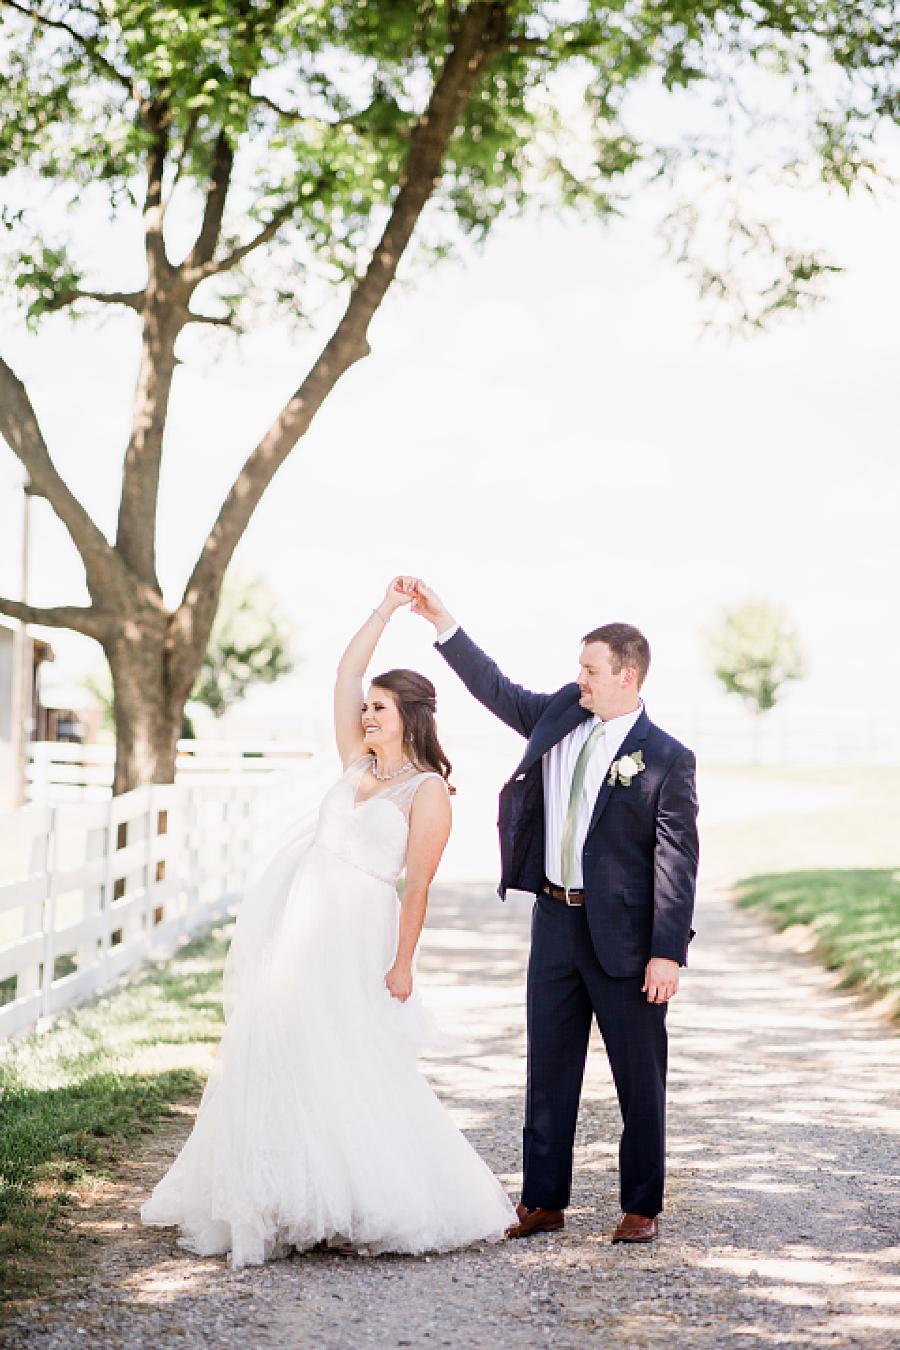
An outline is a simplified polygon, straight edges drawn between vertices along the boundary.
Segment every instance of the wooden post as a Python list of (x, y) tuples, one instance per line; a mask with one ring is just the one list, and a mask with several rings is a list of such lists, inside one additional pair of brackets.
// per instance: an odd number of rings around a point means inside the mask
[(44, 923), (43, 964), (41, 991), (41, 1016), (47, 1016), (50, 1010), (50, 997), (54, 974), (56, 939), (55, 929), (56, 921), (56, 901), (58, 892), (59, 860), (58, 844), (60, 831), (59, 824), (60, 809), (56, 808), (51, 812), (48, 845), (47, 867), (48, 873), (48, 892), (44, 912)]
[[(24, 805), (27, 798), (26, 758), (32, 718), (32, 646), (25, 621), (19, 621), (14, 632), (13, 659), (12, 737), (13, 773), (13, 807)], [(30, 481), (26, 478), (23, 488), (23, 494), (19, 589), (22, 602), (28, 602), (29, 578), (30, 505), (31, 495)]]

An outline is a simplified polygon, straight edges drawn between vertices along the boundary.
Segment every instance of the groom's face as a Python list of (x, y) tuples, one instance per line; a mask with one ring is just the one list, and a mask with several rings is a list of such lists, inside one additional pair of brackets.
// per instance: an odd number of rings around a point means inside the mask
[(619, 715), (622, 709), (623, 700), (628, 698), (629, 686), (633, 686), (634, 672), (622, 665), (617, 672), (613, 670), (612, 653), (608, 645), (600, 641), (583, 645), (577, 681), (581, 694), (580, 702), (583, 707), (604, 720)]

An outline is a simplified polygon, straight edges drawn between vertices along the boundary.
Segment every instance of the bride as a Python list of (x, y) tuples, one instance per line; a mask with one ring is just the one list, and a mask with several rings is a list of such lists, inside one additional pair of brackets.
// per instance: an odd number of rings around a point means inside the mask
[[(339, 663), (335, 688), (335, 733), (345, 772), (324, 796), (312, 838), (299, 834), (275, 856), (241, 907), (225, 970), (226, 1027), (190, 1138), (141, 1211), (143, 1223), (181, 1228), (180, 1244), (201, 1255), (229, 1253), (232, 1266), (242, 1266), (322, 1244), (364, 1252), (424, 1253), (500, 1239), (516, 1215), (499, 1183), (447, 1115), (415, 1064), (422, 1017), (413, 985), (414, 958), (425, 916), (428, 892), (451, 828), (449, 764), (436, 736), (434, 686), (417, 672), (396, 669), (374, 679), (364, 699), (362, 677), (391, 614), (415, 598), (415, 579), (399, 576), (349, 644)], [(399, 902), (395, 883), (405, 866), (403, 901)]]

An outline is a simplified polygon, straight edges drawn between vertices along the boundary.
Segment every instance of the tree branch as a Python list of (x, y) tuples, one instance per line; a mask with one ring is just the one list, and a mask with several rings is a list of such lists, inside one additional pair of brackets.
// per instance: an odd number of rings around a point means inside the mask
[(46, 608), (32, 606), (0, 595), (0, 613), (19, 620), (24, 623), (71, 629), (99, 640), (110, 620), (92, 607), (67, 606)]
[(240, 327), (233, 315), (218, 316), (204, 315), (188, 312), (188, 322), (214, 326), (226, 327), (236, 332), (241, 332)]
[(143, 311), (145, 292), (100, 292), (79, 288), (73, 288), (59, 294), (45, 306), (47, 312), (56, 311), (82, 299), (90, 300), (109, 305), (124, 305), (139, 313)]
[(195, 110), (191, 115), (185, 131), (180, 150), (176, 161), (174, 174), (170, 186), (163, 203), (163, 212), (167, 211), (183, 172), (185, 164), (193, 142), (200, 119), (200, 112)]
[(327, 118), (286, 107), (266, 94), (259, 93), (249, 95), (250, 102), (267, 107), (285, 121), (296, 124), (306, 124), (331, 130), (343, 127), (351, 127), (361, 124), (371, 109), (370, 105), (346, 117)]
[(23, 384), (0, 356), (0, 433), (28, 472), (32, 493), (46, 499), (67, 529), (84, 563), (92, 593), (119, 576), (120, 561), (104, 536), (66, 485), (53, 464), (45, 443), (36, 414)]
[(136, 91), (132, 80), (99, 51), (97, 40), (81, 33), (61, 19), (53, 19), (32, 10), (17, 0), (0, 0), (0, 4), (21, 14), (40, 26), (62, 31), (74, 38), (87, 53), (115, 81), (124, 86), (130, 94), (135, 95)]
[(433, 89), (429, 105), (413, 131), (407, 161), (389, 221), (367, 269), (357, 283), (341, 321), (309, 373), (249, 457), (233, 485), (204, 544), (173, 622), (175, 644), (184, 652), (183, 665), (187, 668), (190, 656), (206, 642), (222, 580), (232, 554), (268, 484), (306, 429), (341, 375), (368, 352), (367, 329), (391, 282), (420, 216), (440, 177), (445, 150), (482, 72), (504, 44), (506, 13), (500, 3), (475, 3), (460, 16), (456, 40)]
[(174, 349), (177, 337), (187, 320), (187, 291), (179, 292), (180, 275), (170, 263), (165, 249), (163, 187), (169, 139), (169, 113), (163, 100), (147, 101), (141, 108), (141, 122), (151, 137), (147, 160), (147, 188), (143, 213), (147, 278), (142, 314), (141, 359), (134, 397), (131, 431), (125, 454), (115, 548), (134, 576), (158, 593), (160, 588), (156, 573), (155, 548), (156, 515), (163, 435), (176, 363)]
[(168, 126), (168, 111), (161, 101), (145, 101), (141, 109), (141, 123), (152, 138), (147, 160), (147, 188), (143, 212), (145, 247), (148, 265), (148, 283), (146, 295), (149, 299), (172, 270), (166, 254), (163, 231), (164, 210), (163, 185), (169, 137)]
[[(231, 270), (251, 253), (271, 240), (277, 232), (292, 216), (297, 205), (293, 202), (280, 208), (262, 230), (248, 242), (237, 247), (221, 259), (212, 259), (197, 268), (185, 272), (186, 277), (195, 283), (208, 277)], [(187, 260), (183, 267), (187, 268)]]
[[(547, 50), (545, 38), (518, 37), (509, 39), (505, 46), (506, 51), (516, 54), (526, 54), (543, 59), (560, 60), (561, 52)], [(564, 49), (566, 55), (589, 55), (596, 51), (600, 42), (599, 38), (586, 38), (581, 40), (576, 39), (565, 42)]]
[(211, 261), (220, 236), (226, 201), (234, 160), (234, 151), (224, 131), (220, 131), (216, 141), (205, 209), (199, 233), (183, 265), (183, 272), (190, 274)]
[(263, 94), (253, 94), (249, 97), (251, 102), (262, 105), (273, 111), (284, 120), (295, 123), (308, 123), (312, 125), (334, 128), (343, 124), (342, 119), (328, 119), (303, 113), (293, 109), (286, 108), (267, 95)]

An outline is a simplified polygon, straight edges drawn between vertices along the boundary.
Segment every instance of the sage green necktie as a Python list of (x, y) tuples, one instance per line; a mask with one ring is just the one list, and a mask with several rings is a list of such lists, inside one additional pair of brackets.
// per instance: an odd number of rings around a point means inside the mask
[(599, 741), (604, 737), (605, 729), (604, 723), (598, 721), (579, 752), (574, 769), (567, 812), (562, 833), (561, 854), (562, 885), (567, 890), (574, 888), (577, 875), (575, 841), (576, 832), (588, 763)]

